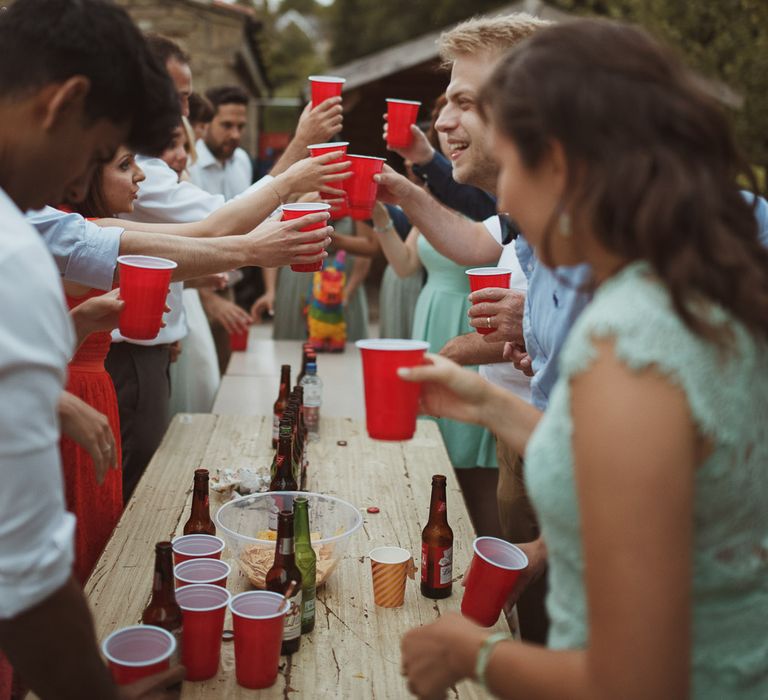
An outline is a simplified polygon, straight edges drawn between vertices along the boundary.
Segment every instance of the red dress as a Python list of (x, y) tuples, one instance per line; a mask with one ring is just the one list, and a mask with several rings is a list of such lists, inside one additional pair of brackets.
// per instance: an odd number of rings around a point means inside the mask
[[(122, 512), (122, 478), (119, 417), (117, 399), (113, 383), (104, 366), (104, 361), (111, 344), (111, 333), (98, 332), (90, 335), (82, 344), (69, 364), (67, 390), (107, 417), (116, 442), (117, 452), (117, 469), (109, 469), (103, 483), (99, 485), (96, 480), (92, 459), (88, 453), (68, 437), (63, 435), (60, 443), (67, 507), (77, 518), (75, 545), (75, 573), (81, 584), (85, 583), (112, 533)], [(94, 289), (79, 297), (65, 296), (70, 310), (90, 298), (102, 295), (103, 291)]]

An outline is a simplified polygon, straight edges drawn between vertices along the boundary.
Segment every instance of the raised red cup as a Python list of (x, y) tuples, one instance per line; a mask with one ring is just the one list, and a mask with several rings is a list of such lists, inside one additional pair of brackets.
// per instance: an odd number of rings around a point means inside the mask
[(354, 220), (366, 220), (371, 218), (378, 189), (378, 185), (373, 178), (377, 174), (381, 173), (386, 159), (377, 157), (347, 154), (347, 158), (352, 164), (351, 168), (353, 175), (342, 183), (347, 194), (349, 214)]
[(277, 679), (285, 615), (289, 608), (289, 602), (280, 594), (269, 591), (249, 591), (233, 597), (228, 605), (232, 614), (234, 633), (236, 678), (239, 685), (251, 689), (261, 689), (271, 687)]
[(392, 149), (397, 148), (405, 148), (411, 146), (413, 139), (411, 127), (416, 121), (421, 102), (415, 101), (387, 98), (387, 146)]
[(199, 584), (206, 584), (226, 587), (227, 579), (231, 571), (230, 565), (218, 559), (208, 558), (197, 558), (181, 562), (174, 566), (174, 575), (177, 588)]
[(120, 282), (120, 297), (125, 303), (119, 319), (119, 332), (126, 338), (136, 340), (149, 340), (158, 336), (160, 330), (173, 269), (178, 266), (175, 262), (162, 258), (139, 255), (127, 255), (117, 257)]
[(424, 364), (424, 353), (430, 348), (427, 342), (403, 339), (371, 339), (357, 341), (356, 345), (361, 352), (363, 369), (366, 411), (366, 426), (369, 437), (373, 439), (392, 441), (410, 440), (415, 433), (419, 399), (421, 388), (420, 383), (403, 381), (397, 374), (397, 370), (402, 367), (411, 367)]
[(479, 537), (474, 540), (473, 547), (474, 553), (467, 576), (461, 606), (462, 614), (483, 626), (490, 627), (497, 621), (500, 613), (520, 574), (528, 565), (528, 558), (518, 547), (503, 540), (492, 537)]
[[(291, 220), (315, 213), (323, 213), (329, 211), (331, 205), (324, 203), (313, 202), (311, 203), (302, 203), (286, 204), (282, 206), (282, 220)], [(315, 272), (322, 269), (322, 261), (315, 263), (290, 265), (291, 270), (295, 272)], [(305, 227), (299, 230), (305, 232), (327, 227), (327, 220), (322, 221)], [(325, 239), (320, 237), (316, 242), (320, 242)]]
[(311, 95), (312, 108), (316, 107), (324, 101), (333, 97), (340, 96), (346, 79), (333, 76), (319, 76), (309, 76)]
[(170, 666), (170, 658), (176, 650), (176, 641), (172, 634), (161, 628), (148, 625), (134, 625), (117, 630), (109, 635), (102, 643), (102, 652), (106, 659), (114, 682), (118, 685), (127, 685), (148, 676), (167, 670)]
[(215, 536), (204, 534), (193, 534), (176, 537), (172, 541), (172, 545), (174, 564), (178, 564), (191, 559), (204, 558), (220, 559), (223, 550), (225, 546), (224, 540)]
[[(311, 157), (316, 157), (338, 151), (343, 152), (344, 156), (330, 162), (335, 163), (344, 162), (349, 142), (343, 141), (341, 142), (332, 142), (308, 145)], [(348, 209), (347, 198), (345, 194), (344, 199), (344, 204), (340, 207), (330, 208), (331, 219), (336, 220), (343, 218), (348, 215)], [(320, 195), (323, 200), (338, 198), (334, 195), (320, 191)], [(345, 188), (342, 180), (341, 182), (329, 183), (333, 186), (339, 189)]]
[(227, 589), (214, 585), (196, 584), (183, 587), (176, 591), (176, 600), (182, 611), (183, 619), (181, 660), (186, 669), (185, 681), (203, 681), (215, 676), (219, 668), (221, 646), (225, 615), (231, 596)]
[(248, 346), (249, 334), (249, 328), (248, 330), (241, 332), (229, 334), (230, 344), (231, 351), (246, 351)]
[[(468, 277), (471, 290), (473, 292), (486, 288), (501, 288), (508, 289), (510, 286), (511, 270), (504, 268), (486, 267), (488, 268), (473, 268), (465, 271)], [(478, 327), (475, 329), (479, 334), (486, 335), (492, 333), (497, 329), (493, 327)]]

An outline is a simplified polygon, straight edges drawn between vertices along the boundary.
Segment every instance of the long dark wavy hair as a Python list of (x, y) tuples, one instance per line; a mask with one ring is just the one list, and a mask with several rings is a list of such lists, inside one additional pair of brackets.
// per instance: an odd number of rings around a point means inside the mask
[(553, 213), (542, 247), (542, 260), (548, 262), (551, 238), (560, 213), (568, 208), (575, 222), (587, 221), (602, 247), (628, 261), (646, 260), (670, 292), (675, 310), (691, 330), (708, 341), (727, 342), (727, 336), (710, 322), (706, 302), (718, 303), (760, 338), (768, 338), (768, 252), (759, 242), (753, 204), (740, 193), (737, 181), (741, 174), (755, 187), (753, 172), (738, 152), (725, 116), (673, 54), (640, 29), (604, 20), (578, 20), (538, 31), (501, 60), (481, 92), (480, 103), (498, 131), (514, 142), (526, 167), (536, 168), (554, 141), (561, 144), (569, 167), (564, 199)]

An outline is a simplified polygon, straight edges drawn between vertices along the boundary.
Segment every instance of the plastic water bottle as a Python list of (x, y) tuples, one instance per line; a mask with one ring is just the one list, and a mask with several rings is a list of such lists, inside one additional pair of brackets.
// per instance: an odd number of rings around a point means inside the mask
[(315, 440), (319, 439), (319, 429), (320, 409), (322, 401), (322, 381), (317, 374), (317, 363), (309, 361), (307, 364), (305, 377), (301, 380), (301, 385), (304, 389), (304, 416), (305, 424), (311, 440)]

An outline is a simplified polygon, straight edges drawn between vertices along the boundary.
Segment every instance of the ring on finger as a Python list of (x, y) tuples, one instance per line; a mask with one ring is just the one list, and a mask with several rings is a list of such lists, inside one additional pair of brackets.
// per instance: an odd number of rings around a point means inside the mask
[(490, 329), (492, 328), (491, 319), (490, 317), (486, 317), (486, 320), (487, 328)]

